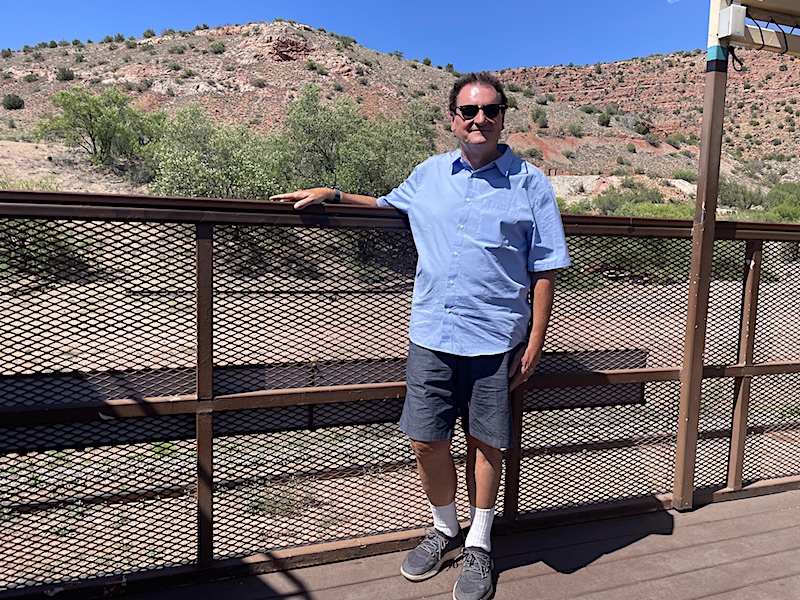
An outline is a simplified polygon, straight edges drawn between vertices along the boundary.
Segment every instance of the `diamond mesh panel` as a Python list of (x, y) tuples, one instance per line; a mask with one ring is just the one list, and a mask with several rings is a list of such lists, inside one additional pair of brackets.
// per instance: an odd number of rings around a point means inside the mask
[[(196, 501), (194, 497), (195, 441), (162, 441), (34, 452), (28, 454), (4, 453), (0, 458), (0, 518), (4, 532), (0, 544), (0, 590), (146, 570), (193, 562), (196, 558)], [(28, 428), (29, 446), (66, 445), (64, 432), (43, 428)], [(111, 434), (113, 427), (103, 423), (74, 424), (95, 429), (101, 438)], [(183, 433), (186, 424), (177, 423), (171, 432), (162, 420), (157, 430), (176, 436)], [(24, 433), (13, 428), (2, 432), (12, 438), (19, 437)], [(139, 426), (146, 429), (148, 424), (139, 422)]]
[(800, 475), (800, 374), (783, 374), (754, 377), (751, 382), (751, 394), (749, 412), (749, 427), (755, 430), (750, 432), (746, 439), (743, 475), (743, 479), (750, 482), (773, 478)]
[(800, 360), (800, 244), (787, 242), (771, 242), (764, 244), (763, 255), (763, 265), (757, 312), (756, 333), (755, 362), (765, 362), (795, 360)]
[[(231, 435), (215, 438), (215, 557), (247, 556), (254, 553), (419, 527), (430, 523), (430, 512), (417, 475), (415, 461), (406, 437), (393, 422), (369, 426), (343, 426), (269, 434)], [(282, 429), (286, 416), (264, 409), (218, 414), (215, 418), (215, 431), (253, 431), (259, 428)], [(361, 419), (379, 421), (385, 416), (380, 410), (373, 415), (363, 402), (354, 405), (336, 404), (326, 407), (341, 419), (354, 410), (362, 414)], [(460, 463), (458, 505), (461, 519), (468, 519), (468, 500), (464, 492), (463, 467)], [(462, 464), (465, 450), (464, 436), (459, 430), (453, 443), (453, 451)]]
[(194, 235), (192, 226), (174, 224), (25, 221), (0, 220), (0, 244), (13, 249), (0, 265), (0, 315), (0, 355), (4, 356), (0, 384), (0, 404), (7, 406), (95, 401), (113, 398), (137, 398), (194, 392), (195, 331), (194, 284)]
[(403, 231), (336, 230), (238, 226), (215, 228), (215, 362), (217, 370), (214, 388), (221, 394), (267, 389), (394, 381), (403, 380), (410, 303), (416, 259), (410, 233)]
[(582, 370), (581, 365), (590, 352), (597, 355), (592, 360), (592, 367), (602, 369), (662, 367), (680, 364), (682, 358), (686, 308), (690, 245), (689, 240), (644, 239), (573, 236), (568, 240), (573, 265), (557, 274), (558, 288), (547, 338), (547, 351), (567, 353), (572, 356), (571, 361), (556, 363), (547, 361), (537, 370), (541, 373)]
[[(625, 406), (603, 406), (565, 410), (548, 410), (524, 413), (519, 507), (521, 513), (607, 502), (671, 491), (674, 469), (675, 440), (680, 390), (679, 382), (656, 382), (644, 384), (644, 404)], [(614, 404), (618, 386), (600, 386), (573, 390), (577, 393), (595, 396), (599, 404)], [(541, 407), (542, 403), (535, 389), (525, 394), (525, 408)]]
[(741, 314), (745, 257), (745, 243), (738, 241), (716, 241), (714, 249), (714, 258), (710, 286), (705, 350), (704, 355), (704, 365), (736, 364), (741, 326)]
[(730, 441), (730, 428), (732, 424), (732, 417), (734, 393), (734, 379), (713, 378), (703, 380), (701, 388), (701, 401), (697, 450), (695, 468), (695, 487), (699, 488), (724, 485), (726, 481)]

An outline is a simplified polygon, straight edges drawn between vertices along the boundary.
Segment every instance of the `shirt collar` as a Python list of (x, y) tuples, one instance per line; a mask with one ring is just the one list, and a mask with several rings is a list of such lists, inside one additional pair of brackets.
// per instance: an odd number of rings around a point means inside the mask
[[(497, 168), (503, 176), (508, 177), (515, 157), (509, 146), (505, 144), (498, 144), (497, 149), (503, 153), (494, 161), (477, 170), (478, 171), (484, 171), (493, 168)], [(452, 165), (452, 174), (455, 174), (465, 169), (473, 171), (472, 167), (463, 159), (460, 149), (453, 151), (455, 156)]]

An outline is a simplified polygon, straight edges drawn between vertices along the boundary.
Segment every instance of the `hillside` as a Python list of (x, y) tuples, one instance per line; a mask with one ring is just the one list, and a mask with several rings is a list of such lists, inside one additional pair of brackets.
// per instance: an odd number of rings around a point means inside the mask
[[(222, 124), (244, 124), (263, 135), (275, 130), (303, 84), (316, 83), (328, 99), (344, 96), (354, 99), (368, 115), (398, 114), (411, 99), (428, 103), (436, 124), (439, 150), (454, 147), (446, 112), (447, 95), (454, 80), (454, 70), (381, 53), (362, 47), (352, 38), (291, 22), (278, 21), (181, 32), (148, 33), (139, 40), (108, 36), (101, 42), (50, 42), (18, 50), (3, 50), (0, 60), (0, 97), (17, 94), (26, 104), (21, 110), (0, 110), (0, 141), (30, 143), (36, 122), (52, 108), (50, 97), (57, 91), (80, 85), (95, 89), (114, 85), (134, 96), (139, 108), (172, 111), (198, 101), (210, 116)], [(506, 139), (514, 148), (551, 175), (563, 195), (579, 197), (596, 192), (626, 174), (647, 179), (688, 200), (692, 188), (667, 182), (676, 172), (697, 172), (697, 138), (700, 134), (705, 57), (701, 51), (685, 51), (606, 64), (509, 69), (498, 73), (509, 89), (513, 107), (506, 117)], [(723, 172), (754, 186), (796, 178), (800, 170), (794, 111), (800, 77), (792, 57), (741, 51), (745, 72), (730, 71)], [(57, 166), (50, 155), (51, 178), (60, 189), (93, 189), (102, 187), (105, 176), (93, 176), (80, 155), (65, 153)], [(25, 165), (13, 164), (14, 156), (35, 155), (35, 148), (25, 154), (19, 145), (0, 154), (0, 180), (25, 179)], [(126, 191), (118, 180), (109, 175), (109, 191)], [(91, 175), (82, 185), (80, 176), (65, 177), (71, 168)]]

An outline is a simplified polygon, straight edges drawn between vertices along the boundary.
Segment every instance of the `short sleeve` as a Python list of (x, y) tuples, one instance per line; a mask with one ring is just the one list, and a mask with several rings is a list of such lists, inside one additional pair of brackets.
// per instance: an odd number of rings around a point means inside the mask
[(530, 182), (527, 190), (533, 216), (534, 226), (528, 258), (528, 272), (539, 272), (566, 267), (570, 265), (570, 260), (563, 226), (558, 206), (552, 186), (547, 178), (543, 175)]
[(412, 172), (406, 180), (386, 195), (378, 198), (377, 201), (378, 206), (389, 207), (393, 207), (406, 215), (409, 211), (411, 203), (419, 190), (423, 169), (423, 165), (418, 165)]

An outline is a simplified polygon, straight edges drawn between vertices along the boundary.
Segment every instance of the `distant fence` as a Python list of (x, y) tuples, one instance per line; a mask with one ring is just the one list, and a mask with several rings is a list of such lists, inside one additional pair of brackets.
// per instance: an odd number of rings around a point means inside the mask
[[(145, 587), (166, 579), (181, 581), (276, 569), (409, 547), (430, 519), (409, 446), (395, 424), (402, 408), (407, 326), (416, 257), (406, 223), (394, 210), (320, 206), (297, 214), (289, 205), (255, 202), (32, 192), (0, 192), (0, 523), (0, 597), (47, 595), (86, 597)], [(564, 216), (573, 266), (561, 272), (544, 356), (535, 376), (513, 398), (521, 445), (507, 452), (498, 530), (626, 511), (652, 510), (668, 505), (675, 475), (681, 365), (686, 322), (691, 223), (677, 220)], [(694, 480), (698, 502), (797, 487), (800, 479), (800, 227), (719, 222), (711, 287), (704, 369)], [(466, 444), (459, 435), (453, 449), (463, 462)], [(468, 520), (466, 497), (457, 498), (461, 519)]]

